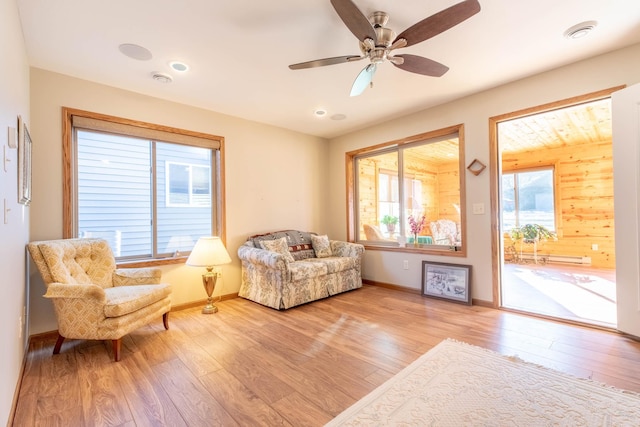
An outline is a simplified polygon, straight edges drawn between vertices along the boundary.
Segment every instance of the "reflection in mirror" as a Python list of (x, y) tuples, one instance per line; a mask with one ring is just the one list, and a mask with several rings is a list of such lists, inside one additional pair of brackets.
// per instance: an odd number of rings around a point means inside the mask
[(461, 179), (461, 157), (462, 145), (457, 127), (447, 129), (446, 134), (436, 133), (425, 134), (370, 151), (364, 150), (353, 155), (355, 214), (355, 239), (365, 244), (392, 247), (407, 247), (428, 250), (462, 250), (462, 234)]

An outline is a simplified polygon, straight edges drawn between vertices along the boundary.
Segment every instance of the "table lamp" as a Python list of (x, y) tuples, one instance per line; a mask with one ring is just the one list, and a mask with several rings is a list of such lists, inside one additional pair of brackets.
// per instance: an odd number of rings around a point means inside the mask
[(224, 264), (230, 263), (231, 259), (224, 245), (219, 237), (215, 236), (206, 236), (198, 239), (185, 264), (196, 267), (206, 267), (207, 272), (202, 275), (203, 284), (208, 297), (206, 306), (201, 310), (205, 314), (212, 314), (218, 311), (217, 307), (213, 304), (212, 296), (218, 276), (218, 272), (213, 271), (214, 267)]

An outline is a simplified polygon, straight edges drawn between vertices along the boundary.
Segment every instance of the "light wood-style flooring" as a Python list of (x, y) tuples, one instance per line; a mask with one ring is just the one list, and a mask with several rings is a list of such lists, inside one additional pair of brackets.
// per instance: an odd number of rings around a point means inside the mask
[(279, 312), (239, 298), (218, 303), (220, 311), (213, 315), (203, 315), (197, 308), (171, 312), (169, 331), (163, 329), (162, 320), (124, 337), (121, 362), (113, 362), (110, 342), (66, 341), (59, 355), (51, 356), (55, 339), (32, 339), (21, 387), (14, 422), (14, 426), (252, 426), (321, 426), (444, 339), (451, 338), (487, 348), (551, 368), (640, 393), (640, 343), (612, 332), (575, 326), (478, 306), (467, 306), (373, 286), (360, 289), (285, 311)]

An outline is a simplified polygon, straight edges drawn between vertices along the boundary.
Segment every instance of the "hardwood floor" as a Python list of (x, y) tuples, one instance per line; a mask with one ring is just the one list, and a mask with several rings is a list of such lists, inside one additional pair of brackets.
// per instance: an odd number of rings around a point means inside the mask
[(219, 313), (204, 316), (198, 308), (171, 312), (169, 330), (165, 332), (160, 317), (157, 323), (141, 329), (123, 339), (121, 362), (112, 362), (110, 342), (66, 340), (59, 355), (51, 356), (56, 337), (31, 340), (14, 421), (14, 426), (227, 426), (274, 425), (295, 426), (321, 426), (445, 338), (454, 338), (581, 377), (586, 377), (640, 393), (640, 343), (611, 332), (569, 325), (478, 306), (467, 306), (373, 286), (366, 286), (361, 289), (281, 312), (239, 298), (218, 303)]

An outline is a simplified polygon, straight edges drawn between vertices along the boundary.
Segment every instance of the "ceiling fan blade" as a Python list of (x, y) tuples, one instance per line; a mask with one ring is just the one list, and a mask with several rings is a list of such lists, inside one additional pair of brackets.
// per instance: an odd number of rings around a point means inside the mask
[(480, 11), (480, 5), (478, 0), (466, 0), (441, 11), (415, 24), (404, 31), (396, 37), (396, 40), (403, 39), (407, 40), (407, 47), (419, 43), (435, 36), (453, 27), (474, 15)]
[(359, 41), (363, 41), (367, 38), (370, 38), (374, 41), (376, 41), (376, 33), (369, 21), (351, 0), (331, 0), (331, 3), (341, 19), (351, 32), (356, 36)]
[(357, 96), (363, 93), (366, 88), (371, 84), (373, 77), (377, 68), (375, 63), (370, 63), (361, 71), (355, 80), (351, 89), (350, 96)]
[(365, 57), (361, 56), (350, 55), (346, 56), (335, 57), (320, 59), (289, 65), (289, 69), (295, 70), (311, 68), (337, 64), (356, 61), (363, 59)]
[(394, 58), (401, 58), (405, 61), (400, 64), (392, 63), (397, 67), (406, 71), (433, 77), (439, 77), (446, 73), (449, 69), (448, 67), (440, 63), (424, 57), (407, 54), (402, 55), (395, 55)]

